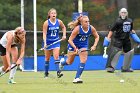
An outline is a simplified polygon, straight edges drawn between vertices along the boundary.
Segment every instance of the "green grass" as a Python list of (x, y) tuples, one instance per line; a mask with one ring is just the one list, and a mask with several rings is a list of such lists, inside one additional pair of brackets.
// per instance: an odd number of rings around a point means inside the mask
[[(55, 71), (51, 71), (48, 79), (44, 79), (43, 76), (43, 72), (19, 72), (19, 71), (16, 73), (15, 82), (16, 80), (17, 84), (7, 84), (9, 73), (0, 78), (0, 93), (139, 93), (140, 89), (140, 71), (138, 71), (138, 70), (132, 73), (121, 73), (117, 71), (114, 73), (108, 73), (102, 70), (100, 71), (84, 71), (82, 77), (82, 78), (84, 82), (83, 84), (73, 84), (72, 82), (74, 78), (76, 72), (74, 71), (64, 71), (64, 76), (60, 79), (59, 80), (56, 76), (56, 72)], [(120, 79), (124, 79), (126, 81), (123, 83), (119, 83)]]

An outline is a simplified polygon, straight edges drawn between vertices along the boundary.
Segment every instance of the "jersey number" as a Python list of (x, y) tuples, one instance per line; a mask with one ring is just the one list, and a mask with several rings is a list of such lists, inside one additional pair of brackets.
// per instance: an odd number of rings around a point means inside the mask
[(80, 41), (85, 41), (86, 39), (85, 35), (84, 37), (83, 35), (80, 39)]
[(51, 36), (56, 36), (57, 30), (53, 30), (51, 33)]
[(131, 28), (131, 25), (123, 25), (123, 31), (125, 32), (129, 32)]

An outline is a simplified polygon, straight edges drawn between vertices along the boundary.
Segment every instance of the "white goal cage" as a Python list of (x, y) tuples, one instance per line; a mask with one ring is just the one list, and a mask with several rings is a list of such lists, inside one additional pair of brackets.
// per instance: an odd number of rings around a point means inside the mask
[[(24, 69), (24, 59), (23, 61), (22, 68), (23, 66), (22, 71), (32, 71), (37, 72), (37, 51), (36, 53), (37, 47), (37, 37), (36, 39), (37, 35), (37, 24), (36, 20), (37, 22), (36, 18), (37, 14), (36, 16), (36, 0), (33, 0), (33, 10), (34, 24), (34, 69), (32, 70), (28, 70)], [(24, 0), (21, 0), (21, 26), (24, 27)]]

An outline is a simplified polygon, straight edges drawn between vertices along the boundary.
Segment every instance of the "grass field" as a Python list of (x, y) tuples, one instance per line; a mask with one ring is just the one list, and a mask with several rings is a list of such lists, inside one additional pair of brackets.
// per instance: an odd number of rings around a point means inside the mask
[[(44, 79), (43, 76), (43, 72), (19, 72), (19, 70), (16, 74), (15, 81), (18, 83), (16, 84), (7, 84), (9, 73), (0, 78), (0, 93), (140, 93), (140, 71), (138, 70), (132, 73), (121, 73), (118, 71), (112, 74), (113, 73), (108, 73), (102, 70), (100, 71), (84, 71), (82, 78), (84, 82), (83, 84), (73, 84), (72, 82), (74, 78), (76, 72), (74, 71), (64, 71), (64, 76), (60, 79), (59, 80), (56, 76), (56, 72), (55, 71), (51, 71), (48, 79)], [(123, 79), (126, 81), (124, 83), (120, 83), (120, 80)]]

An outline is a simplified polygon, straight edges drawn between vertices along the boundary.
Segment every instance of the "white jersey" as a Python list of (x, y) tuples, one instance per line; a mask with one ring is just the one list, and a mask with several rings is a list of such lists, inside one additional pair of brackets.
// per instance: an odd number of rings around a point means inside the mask
[[(7, 34), (9, 31), (7, 32), (5, 33), (0, 40), (0, 44), (5, 48), (6, 48), (7, 42)], [(13, 37), (15, 35), (14, 31), (15, 33), (15, 30), (13, 30), (9, 32), (11, 32), (13, 33)], [(12, 45), (15, 44), (16, 44), (13, 39)]]

